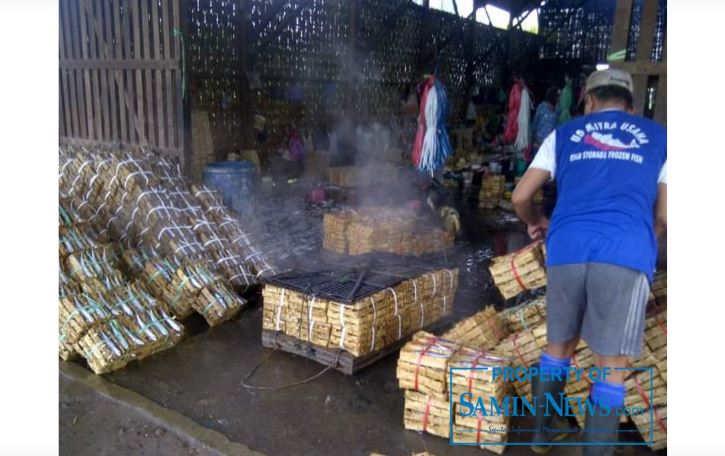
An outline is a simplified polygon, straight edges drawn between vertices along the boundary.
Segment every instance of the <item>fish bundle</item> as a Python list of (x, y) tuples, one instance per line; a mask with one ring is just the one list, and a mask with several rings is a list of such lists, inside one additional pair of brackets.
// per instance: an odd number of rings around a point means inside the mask
[(265, 331), (281, 332), (295, 339), (328, 348), (340, 349), (358, 357), (376, 352), (451, 313), (458, 282), (458, 269), (439, 269), (400, 282), (396, 285), (385, 288), (365, 297), (346, 303), (305, 293), (277, 285), (267, 284), (264, 289), (263, 327)]
[(503, 339), (509, 335), (509, 331), (505, 321), (495, 310), (493, 306), (489, 305), (477, 313), (459, 322), (447, 332), (443, 334), (443, 338), (457, 341), (469, 347), (482, 350), (489, 350), (495, 348)]
[(350, 210), (337, 213), (327, 213), (323, 219), (323, 247), (329, 250), (352, 255), (360, 255), (372, 252), (386, 252), (400, 255), (417, 256), (450, 248), (454, 242), (454, 236), (441, 228), (423, 226), (410, 210), (379, 207), (370, 207), (354, 211)]
[(491, 209), (495, 208), (499, 203), (505, 191), (505, 176), (498, 174), (490, 174), (483, 177), (479, 194), (479, 208)]
[(527, 328), (536, 326), (546, 321), (546, 297), (539, 297), (521, 304), (517, 306), (505, 309), (501, 313), (501, 317), (506, 319), (510, 332), (518, 332)]
[(524, 291), (536, 289), (546, 285), (546, 276), (544, 252), (541, 243), (534, 243), (510, 254), (493, 258), (489, 268), (495, 284), (504, 298), (508, 299), (517, 295)]
[(245, 300), (231, 291), (227, 286), (219, 282), (215, 282), (204, 286), (198, 293), (197, 297), (191, 304), (192, 308), (204, 317), (209, 326), (216, 326), (221, 323), (230, 319), (237, 314), (246, 304)]
[(414, 335), (412, 340), (401, 349), (396, 372), (400, 388), (405, 390), (404, 427), (408, 429), (448, 438), (452, 427), (455, 442), (480, 443), (482, 448), (498, 453), (503, 451), (504, 445), (485, 445), (485, 443), (505, 443), (507, 439), (509, 420), (507, 413), (491, 414), (486, 417), (471, 415), (470, 410), (464, 411), (459, 401), (463, 394), (469, 394), (471, 402), (476, 403), (478, 397), (482, 398), (485, 405), (490, 408), (494, 397), (498, 403), (504, 404), (504, 396), (511, 387), (501, 375), (494, 376), (493, 368), (501, 369), (509, 365), (509, 359), (488, 352), (464, 346), (460, 342), (437, 337), (432, 334), (421, 331)]
[(133, 331), (123, 319), (114, 319), (103, 325), (91, 328), (78, 342), (76, 346), (77, 351), (83, 355), (91, 369), (98, 375), (122, 368), (135, 358), (135, 352), (143, 346), (143, 341)]

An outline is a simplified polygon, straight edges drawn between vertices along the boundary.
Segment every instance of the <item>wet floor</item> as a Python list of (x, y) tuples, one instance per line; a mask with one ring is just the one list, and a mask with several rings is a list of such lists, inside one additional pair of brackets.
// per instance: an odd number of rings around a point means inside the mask
[[(247, 390), (242, 383), (258, 386), (280, 386), (300, 381), (319, 373), (323, 367), (314, 361), (261, 347), (261, 305), (257, 302), (236, 319), (217, 328), (207, 329), (198, 321), (187, 322), (192, 334), (173, 349), (141, 362), (132, 363), (120, 371), (105, 377), (112, 382), (141, 394), (163, 406), (180, 412), (203, 426), (219, 431), (230, 439), (270, 455), (368, 455), (371, 451), (391, 455), (409, 455), (415, 452), (428, 451), (436, 455), (466, 455), (481, 454), (481, 450), (471, 447), (451, 447), (445, 439), (405, 430), (403, 426), (403, 392), (399, 390), (395, 375), (396, 355), (392, 354), (352, 377), (331, 370), (311, 381), (296, 387), (263, 393)], [(460, 267), (460, 284), (452, 316), (448, 318), (447, 324), (474, 313), (486, 304), (513, 305), (515, 301), (504, 303), (491, 284), (485, 266), (491, 256), (519, 248), (527, 242), (521, 226), (504, 213), (484, 218), (466, 202), (465, 196), (459, 203), (465, 230), (462, 240), (451, 254)], [(652, 454), (646, 447), (621, 447), (617, 454)], [(558, 447), (551, 455), (579, 455), (579, 447)], [(508, 447), (505, 454), (514, 455), (532, 454), (527, 446)], [(255, 369), (254, 376), (246, 378)]]

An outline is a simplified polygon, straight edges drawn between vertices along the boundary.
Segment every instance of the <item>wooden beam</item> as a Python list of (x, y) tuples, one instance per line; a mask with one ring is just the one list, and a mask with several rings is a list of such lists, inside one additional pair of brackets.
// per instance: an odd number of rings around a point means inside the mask
[(653, 117), (655, 121), (660, 123), (665, 126), (667, 125), (667, 76), (666, 74), (659, 77), (659, 79), (656, 91), (656, 96)]
[(178, 60), (170, 59), (159, 60), (151, 59), (130, 60), (112, 59), (67, 59), (59, 62), (59, 69), (90, 69), (113, 70), (128, 70), (151, 69), (156, 70), (177, 69), (181, 66)]
[(643, 61), (632, 61), (628, 62), (612, 62), (611, 67), (623, 70), (629, 72), (633, 77), (637, 75), (667, 75), (667, 70), (666, 61), (659, 62)]
[[(642, 15), (637, 46), (636, 63), (650, 62), (650, 57), (654, 36), (654, 31), (656, 23), (657, 9), (657, 0), (644, 0)], [(642, 115), (644, 114), (647, 95), (648, 80), (651, 74), (643, 73), (632, 74), (633, 84), (633, 101), (635, 113)]]
[(639, 30), (639, 37), (637, 45), (637, 49), (636, 60), (641, 61), (649, 61), (654, 40), (654, 34), (656, 25), (658, 4), (658, 0), (644, 0), (642, 15)]
[(609, 49), (610, 54), (624, 50), (626, 53), (629, 32), (632, 12), (633, 0), (617, 0), (613, 25), (611, 38), (610, 51)]

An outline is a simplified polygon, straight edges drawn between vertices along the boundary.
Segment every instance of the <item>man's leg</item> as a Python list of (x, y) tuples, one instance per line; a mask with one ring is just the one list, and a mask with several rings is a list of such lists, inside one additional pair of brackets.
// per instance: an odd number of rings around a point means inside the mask
[(614, 446), (605, 444), (619, 441), (619, 418), (616, 413), (616, 409), (623, 406), (626, 393), (624, 382), (627, 370), (616, 370), (627, 366), (629, 358), (639, 356), (642, 346), (646, 305), (649, 292), (649, 283), (645, 274), (637, 271), (613, 265), (592, 263), (587, 277), (587, 293), (588, 307), (582, 324), (582, 337), (586, 340), (595, 356), (597, 365), (600, 369), (610, 368), (608, 375), (594, 383), (588, 400), (591, 405), (587, 411), (584, 441), (600, 445), (589, 445), (584, 447), (583, 456), (610, 456), (614, 454)]
[(574, 355), (575, 351), (580, 339), (579, 335), (576, 335), (575, 337), (565, 342), (561, 343), (548, 343), (545, 352), (551, 356), (558, 358), (570, 358)]
[(605, 368), (610, 368), (606, 378), (596, 381), (593, 385), (588, 400), (592, 406), (586, 409), (585, 441), (600, 444), (595, 446), (584, 446), (584, 456), (611, 456), (614, 452), (614, 446), (604, 444), (617, 442), (619, 437), (619, 417), (614, 410), (623, 406), (626, 394), (624, 383), (627, 370), (616, 370), (616, 368), (628, 367), (628, 356), (604, 356), (595, 354), (597, 368), (603, 373)]
[[(535, 420), (532, 450), (537, 453), (544, 454), (552, 448), (551, 442), (563, 439), (567, 434), (556, 430), (566, 426), (562, 419), (555, 420), (554, 415), (544, 413), (548, 397), (552, 397), (556, 400), (563, 394), (570, 363), (578, 342), (583, 316), (586, 309), (586, 275), (587, 267), (584, 263), (550, 267), (547, 272), (547, 347), (538, 364), (540, 371), (550, 373), (544, 377), (548, 381), (542, 381), (540, 376), (533, 377), (532, 390), (533, 399), (537, 405)], [(561, 375), (555, 376), (549, 375), (556, 372)]]

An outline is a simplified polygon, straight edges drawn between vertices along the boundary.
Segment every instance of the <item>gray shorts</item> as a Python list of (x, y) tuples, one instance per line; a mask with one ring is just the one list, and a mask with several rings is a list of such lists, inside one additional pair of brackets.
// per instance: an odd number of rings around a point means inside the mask
[(560, 343), (565, 342), (580, 334), (595, 354), (607, 356), (626, 355), (632, 357), (639, 357), (642, 347), (646, 306), (649, 295), (649, 283), (645, 273), (616, 265), (598, 263), (582, 263), (568, 265), (552, 266), (547, 269), (547, 340), (551, 343)]

